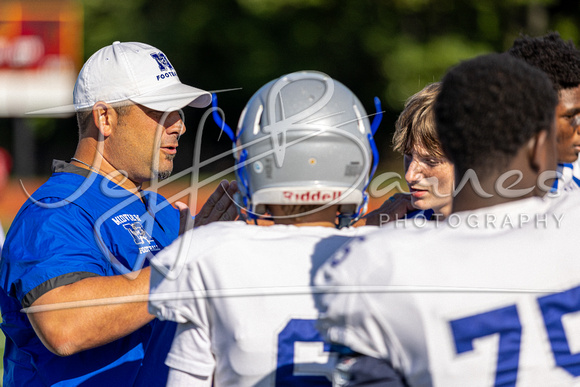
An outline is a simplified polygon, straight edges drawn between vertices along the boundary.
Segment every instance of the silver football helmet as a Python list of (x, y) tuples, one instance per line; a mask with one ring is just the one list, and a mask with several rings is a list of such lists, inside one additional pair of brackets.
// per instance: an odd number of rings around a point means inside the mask
[(267, 204), (291, 205), (339, 205), (340, 226), (348, 225), (357, 220), (366, 210), (367, 199), (366, 188), (370, 179), (369, 172), (373, 163), (375, 168), (378, 156), (369, 119), (363, 106), (356, 96), (343, 84), (320, 72), (304, 71), (285, 75), (264, 85), (250, 99), (240, 117), (234, 143), (234, 155), (236, 159), (236, 174), (245, 207), (250, 217), (264, 215)]

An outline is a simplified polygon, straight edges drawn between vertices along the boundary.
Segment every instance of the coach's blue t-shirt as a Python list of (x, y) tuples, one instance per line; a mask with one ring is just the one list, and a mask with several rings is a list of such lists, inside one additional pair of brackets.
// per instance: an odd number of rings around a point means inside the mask
[[(54, 356), (39, 340), (22, 308), (30, 306), (36, 299), (51, 289), (93, 276), (109, 276), (127, 273), (148, 265), (147, 252), (154, 254), (177, 238), (179, 229), (179, 213), (160, 195), (144, 190), (141, 201), (138, 196), (116, 185), (102, 176), (63, 162), (55, 161), (53, 175), (26, 201), (13, 221), (6, 238), (0, 263), (0, 308), (2, 315), (1, 327), (6, 337), (4, 360), (4, 386), (37, 386), (41, 385), (76, 386), (104, 386), (165, 385), (168, 370), (164, 362), (175, 332), (175, 324), (155, 320), (129, 335), (106, 345), (65, 357)], [(77, 313), (84, 313), (81, 307)]]

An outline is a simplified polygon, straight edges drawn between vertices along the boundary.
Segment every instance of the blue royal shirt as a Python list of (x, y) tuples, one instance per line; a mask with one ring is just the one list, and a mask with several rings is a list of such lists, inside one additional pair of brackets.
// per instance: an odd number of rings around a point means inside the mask
[(129, 335), (103, 346), (61, 358), (47, 350), (38, 338), (22, 308), (30, 306), (38, 297), (52, 289), (89, 277), (118, 275), (141, 269), (148, 265), (147, 253), (154, 254), (177, 238), (179, 229), (179, 212), (161, 196), (153, 192), (142, 191), (142, 199), (99, 175), (60, 161), (55, 161), (53, 175), (24, 203), (9, 229), (3, 249), (0, 264), (0, 309), (3, 317), (0, 326), (6, 337), (4, 360), (4, 386), (160, 386), (166, 383), (168, 369), (164, 362), (175, 332), (175, 323), (155, 320)]
[(434, 212), (431, 208), (427, 210), (414, 210), (406, 214), (405, 217), (407, 219), (417, 218), (422, 217), (426, 219), (427, 220), (433, 220)]

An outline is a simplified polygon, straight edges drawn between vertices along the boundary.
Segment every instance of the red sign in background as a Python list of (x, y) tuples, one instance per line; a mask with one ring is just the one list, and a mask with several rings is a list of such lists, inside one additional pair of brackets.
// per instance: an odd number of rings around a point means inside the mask
[(82, 53), (82, 9), (77, 1), (62, 0), (34, 1), (14, 1), (0, 2), (0, 69), (36, 69), (57, 66), (72, 66), (76, 68), (80, 65)]
[(69, 104), (67, 97), (72, 94), (72, 86), (82, 63), (82, 26), (83, 14), (80, 2), (73, 0), (33, 0), (13, 1), (0, 1), (0, 103), (0, 116), (20, 116), (32, 108), (50, 107), (46, 103)]

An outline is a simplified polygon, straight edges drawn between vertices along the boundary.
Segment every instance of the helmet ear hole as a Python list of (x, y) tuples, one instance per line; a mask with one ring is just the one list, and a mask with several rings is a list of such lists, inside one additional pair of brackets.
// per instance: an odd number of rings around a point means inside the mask
[(353, 111), (354, 111), (357, 118), (357, 126), (361, 134), (364, 134), (365, 132), (365, 127), (363, 123), (362, 117), (358, 108), (356, 105), (353, 105)]
[(257, 110), (253, 127), (253, 134), (256, 135), (261, 131), (261, 126), (260, 124), (262, 116), (263, 110), (263, 105), (260, 105)]

